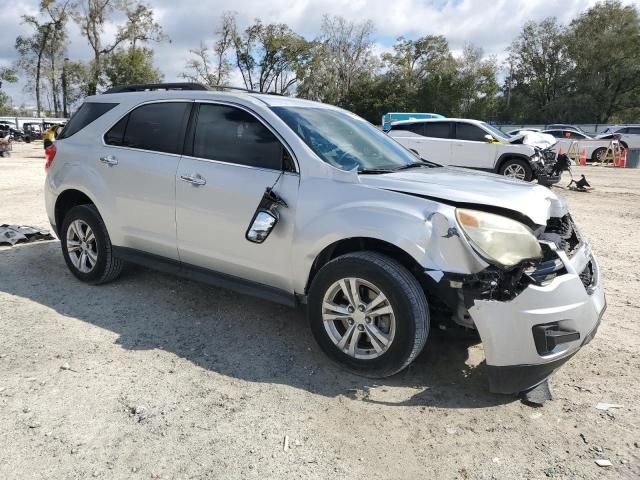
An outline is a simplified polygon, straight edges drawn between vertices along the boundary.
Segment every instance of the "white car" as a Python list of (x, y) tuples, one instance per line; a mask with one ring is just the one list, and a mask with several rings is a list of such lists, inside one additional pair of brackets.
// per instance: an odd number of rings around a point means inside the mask
[(514, 139), (484, 122), (468, 119), (447, 118), (445, 119), (433, 119), (398, 121), (392, 123), (388, 134), (405, 147), (417, 153), (424, 158), (443, 165), (469, 168), (487, 171), (526, 181), (544, 177), (545, 184), (556, 183), (559, 179), (551, 180), (547, 175), (545, 159), (540, 150), (530, 145), (511, 143)]
[(577, 142), (577, 147), (580, 154), (585, 150), (587, 159), (595, 162), (601, 160), (601, 156), (605, 154), (612, 140), (617, 144), (617, 139), (613, 138), (609, 139), (600, 139), (591, 137), (574, 129), (551, 129), (541, 132), (546, 134), (551, 135), (557, 139), (557, 142), (553, 148), (557, 153), (561, 148), (565, 154), (574, 142)]
[(631, 148), (636, 149), (640, 148), (640, 125), (621, 125), (619, 126), (613, 126), (608, 128), (596, 137), (596, 138), (605, 140), (618, 139), (622, 148)]
[(508, 135), (513, 136), (517, 136), (525, 133), (534, 132), (540, 132), (541, 130), (537, 128), (520, 128), (522, 129), (517, 129), (507, 132)]

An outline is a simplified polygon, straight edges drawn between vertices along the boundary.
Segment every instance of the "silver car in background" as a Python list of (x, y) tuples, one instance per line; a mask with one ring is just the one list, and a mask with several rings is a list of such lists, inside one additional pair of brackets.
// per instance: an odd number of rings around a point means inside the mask
[(598, 264), (587, 241), (575, 224), (564, 201), (545, 187), (486, 173), (445, 167), (423, 160), (361, 118), (333, 106), (270, 94), (214, 92), (193, 84), (129, 86), (88, 98), (47, 153), (46, 209), (70, 271), (80, 280), (96, 285), (116, 279), (126, 262), (138, 263), (289, 305), (306, 304), (311, 330), (325, 354), (352, 372), (373, 377), (390, 376), (406, 367), (423, 349), (432, 325), (478, 330), (484, 348), (491, 391), (505, 393), (527, 392), (540, 384), (594, 336), (606, 304)]

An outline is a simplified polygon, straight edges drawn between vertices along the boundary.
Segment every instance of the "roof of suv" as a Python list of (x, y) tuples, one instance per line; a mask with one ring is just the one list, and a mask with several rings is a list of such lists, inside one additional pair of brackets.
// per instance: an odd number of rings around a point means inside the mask
[(258, 104), (266, 105), (270, 107), (277, 106), (300, 106), (332, 109), (337, 107), (317, 102), (284, 96), (270, 94), (243, 92), (215, 91), (200, 90), (153, 90), (149, 91), (142, 91), (115, 93), (108, 93), (91, 96), (84, 100), (89, 102), (110, 103), (138, 103), (141, 101), (148, 101), (168, 99), (213, 100), (227, 100), (240, 99)]
[(417, 119), (401, 120), (391, 122), (391, 126), (397, 125), (419, 123), (435, 123), (452, 121), (468, 123), (479, 125), (485, 123), (478, 120), (473, 119), (453, 118), (448, 117), (446, 118)]

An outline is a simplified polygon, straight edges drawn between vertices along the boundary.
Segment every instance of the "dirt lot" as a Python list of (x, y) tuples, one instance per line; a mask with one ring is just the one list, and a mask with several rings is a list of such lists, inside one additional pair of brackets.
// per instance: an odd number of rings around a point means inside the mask
[[(391, 379), (376, 383), (348, 374), (333, 366), (316, 346), (307, 327), (304, 313), (140, 268), (129, 268), (117, 282), (101, 287), (89, 287), (76, 281), (66, 268), (56, 240), (0, 250), (0, 479), (132, 478), (222, 478), (431, 478), (435, 479), (552, 478), (640, 478), (640, 264), (640, 171), (585, 167), (576, 171), (586, 173), (596, 191), (586, 194), (562, 191), (599, 257), (604, 274), (609, 307), (597, 337), (551, 379), (555, 400), (536, 410), (510, 397), (488, 394), (482, 346), (432, 335), (424, 352), (410, 369)], [(11, 158), (0, 158), (0, 222), (48, 227), (42, 196), (44, 176), (41, 145), (17, 145)], [(623, 405), (608, 411), (595, 409), (599, 402)], [(597, 467), (595, 459), (610, 459), (612, 467)]]

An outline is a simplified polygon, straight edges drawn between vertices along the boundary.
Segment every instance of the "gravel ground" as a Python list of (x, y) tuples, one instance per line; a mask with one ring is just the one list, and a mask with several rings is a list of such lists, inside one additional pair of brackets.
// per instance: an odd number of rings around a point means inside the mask
[[(314, 344), (302, 312), (140, 268), (129, 268), (118, 281), (98, 288), (80, 284), (67, 270), (56, 240), (0, 249), (0, 479), (130, 478), (134, 479), (247, 478), (405, 478), (472, 479), (515, 478), (628, 479), (640, 477), (639, 339), (640, 277), (640, 170), (577, 167), (597, 189), (590, 193), (562, 192), (602, 264), (609, 306), (597, 337), (550, 380), (555, 400), (536, 410), (512, 398), (488, 393), (482, 347), (460, 339), (432, 336), (420, 357), (407, 371), (378, 383), (347, 374), (331, 364)], [(17, 145), (11, 158), (0, 158), (0, 222), (48, 227), (42, 196), (43, 172), (42, 145)], [(600, 402), (622, 405), (605, 412), (594, 407)], [(596, 459), (609, 459), (613, 466), (598, 467)]]

